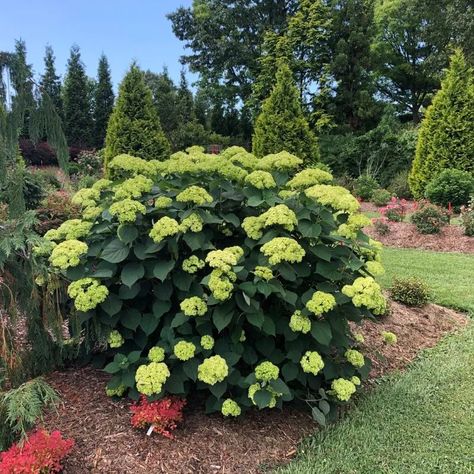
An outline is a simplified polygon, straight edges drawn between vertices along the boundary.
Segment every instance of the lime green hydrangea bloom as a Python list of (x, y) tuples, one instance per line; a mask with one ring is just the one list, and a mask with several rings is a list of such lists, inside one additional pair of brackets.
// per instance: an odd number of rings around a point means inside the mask
[(109, 293), (108, 289), (105, 285), (101, 285), (99, 280), (87, 277), (78, 280), (71, 283), (70, 284), (67, 291), (69, 296), (75, 299), (75, 308), (81, 311), (86, 312), (94, 308), (99, 304), (105, 301)]
[(250, 216), (245, 218), (242, 223), (242, 227), (249, 238), (256, 240), (260, 239), (263, 236), (261, 223), (258, 217), (254, 216)]
[(267, 382), (278, 379), (279, 373), (279, 369), (276, 365), (269, 361), (264, 361), (258, 365), (255, 369), (255, 375), (257, 380)]
[(316, 376), (324, 367), (324, 362), (322, 358), (318, 352), (314, 351), (307, 351), (300, 360), (300, 364), (302, 368), (305, 373), (310, 373)]
[(200, 340), (200, 344), (203, 349), (208, 350), (212, 350), (213, 346), (214, 348), (215, 341), (213, 337), (209, 335), (203, 335)]
[(44, 236), (45, 239), (53, 241), (56, 240), (69, 240), (78, 239), (84, 237), (88, 235), (93, 225), (91, 222), (83, 221), (79, 219), (72, 219), (64, 222), (56, 229), (52, 229), (46, 232)]
[(106, 388), (106, 395), (110, 397), (116, 396), (118, 397), (122, 397), (125, 392), (127, 388), (126, 389), (125, 385), (119, 385), (118, 387), (113, 389), (109, 388)]
[(151, 177), (157, 174), (157, 167), (158, 163), (154, 160), (150, 160), (148, 161), (140, 158), (125, 154), (121, 154), (113, 158), (108, 164), (108, 169), (114, 174), (131, 176), (142, 175)]
[(348, 401), (351, 397), (356, 391), (356, 386), (352, 381), (346, 380), (343, 378), (339, 378), (332, 381), (331, 387), (334, 394), (339, 400), (344, 401)]
[(354, 333), (353, 336), (354, 340), (359, 343), (364, 343), (365, 339), (363, 335), (364, 334), (358, 333)]
[(353, 283), (352, 285), (345, 285), (342, 289), (342, 293), (352, 299), (353, 304), (357, 307), (365, 306), (376, 315), (385, 314), (387, 306), (386, 300), (382, 293), (380, 285), (371, 277), (358, 277)]
[(194, 274), (205, 266), (205, 262), (194, 255), (193, 255), (186, 259), (184, 260), (182, 264), (182, 269), (186, 272), (190, 274)]
[(57, 245), (52, 251), (49, 260), (53, 266), (57, 267), (63, 270), (79, 265), (80, 261), (80, 257), (86, 254), (88, 250), (87, 244), (74, 239), (72, 240), (67, 240)]
[(246, 335), (245, 330), (242, 330), (239, 340), (241, 342), (245, 342), (246, 340)]
[(94, 189), (100, 191), (101, 191), (105, 190), (110, 187), (113, 183), (111, 180), (103, 178), (102, 178), (98, 180), (92, 185), (92, 189)]
[(101, 213), (105, 210), (101, 207), (97, 206), (90, 206), (92, 207), (88, 207), (83, 211), (82, 216), (83, 220), (90, 221), (94, 222), (96, 218), (101, 215)]
[(119, 348), (123, 345), (124, 341), (124, 339), (122, 335), (116, 330), (113, 330), (109, 333), (107, 341), (110, 347), (113, 348)]
[(329, 172), (316, 168), (308, 168), (297, 173), (291, 180), (287, 182), (287, 186), (291, 189), (303, 190), (314, 185), (320, 184), (324, 184), (332, 182), (333, 176)]
[(310, 300), (306, 304), (306, 308), (310, 311), (317, 316), (319, 316), (326, 312), (330, 311), (336, 306), (336, 302), (335, 297), (331, 294), (320, 291), (316, 291), (312, 296)]
[(349, 363), (353, 365), (354, 367), (359, 368), (363, 367), (365, 363), (365, 360), (363, 354), (358, 351), (353, 349), (350, 349), (345, 352), (345, 357)]
[(49, 256), (54, 248), (58, 245), (54, 242), (50, 240), (48, 240), (44, 237), (39, 243), (32, 248), (32, 251), (33, 255), (38, 256)]
[(229, 247), (222, 250), (218, 250), (210, 251), (207, 255), (205, 260), (209, 265), (210, 267), (221, 270), (224, 272), (230, 272), (233, 266), (237, 265), (238, 261), (242, 257), (244, 252), (241, 247), (233, 246), (235, 247)]
[(165, 349), (159, 346), (154, 346), (149, 350), (148, 355), (148, 359), (152, 362), (160, 362), (164, 361), (165, 357)]
[(203, 316), (207, 311), (207, 305), (205, 301), (201, 298), (196, 296), (192, 296), (194, 297), (187, 298), (180, 303), (180, 307), (183, 312), (186, 316)]
[(150, 179), (142, 175), (138, 175), (128, 179), (121, 183), (114, 188), (114, 200), (135, 199), (140, 198), (144, 194), (150, 192), (153, 186), (153, 181)]
[(248, 390), (248, 396), (254, 405), (256, 404), (254, 397), (257, 391), (261, 390), (265, 390), (271, 394), (271, 398), (268, 405), (268, 408), (274, 408), (277, 403), (277, 398), (283, 394), (276, 392), (270, 385), (267, 385), (263, 388), (260, 383), (256, 383), (251, 385)]
[(297, 263), (302, 261), (306, 253), (303, 248), (299, 245), (297, 241), (291, 238), (281, 237), (276, 237), (266, 243), (261, 247), (261, 252), (268, 258), (270, 265), (275, 265), (285, 261), (291, 263)]
[(155, 394), (159, 394), (162, 390), (164, 384), (170, 375), (170, 372), (167, 366), (164, 362), (152, 362), (147, 365), (142, 365), (138, 367), (135, 375), (135, 379), (138, 392), (148, 396)]
[(196, 145), (192, 145), (194, 146), (187, 147), (185, 150), (188, 154), (203, 153), (205, 152), (205, 148), (202, 146)]
[(298, 195), (298, 193), (297, 191), (287, 190), (282, 190), (278, 192), (278, 196), (282, 199), (287, 200), (285, 199), (290, 199)]
[(275, 170), (280, 171), (292, 171), (298, 168), (303, 164), (303, 160), (288, 152), (284, 151), (275, 154), (270, 154), (260, 159), (257, 164), (257, 168), (262, 170), (271, 171)]
[(211, 273), (208, 285), (213, 297), (220, 301), (224, 301), (230, 298), (232, 294), (234, 287), (233, 283), (236, 281), (237, 277), (234, 272), (226, 272), (220, 269), (214, 269)]
[(396, 334), (392, 333), (394, 332), (389, 332), (383, 331), (382, 333), (382, 337), (384, 342), (391, 345), (395, 345), (396, 344), (398, 340)]
[(336, 186), (321, 184), (310, 187), (304, 192), (308, 197), (315, 200), (321, 204), (331, 206), (334, 210), (349, 213), (355, 212), (359, 209), (360, 205), (356, 198), (346, 189), (340, 186)]
[(167, 208), (171, 206), (173, 201), (170, 197), (163, 196), (159, 196), (155, 201), (155, 208), (159, 209), (163, 209)]
[(348, 219), (346, 223), (340, 225), (337, 231), (337, 234), (348, 239), (356, 239), (357, 237), (358, 231), (362, 229), (367, 226), (371, 225), (372, 221), (368, 217), (363, 214), (351, 214)]
[(198, 186), (193, 185), (185, 189), (177, 195), (176, 200), (179, 202), (189, 203), (189, 202), (193, 203), (197, 205), (202, 205), (212, 203), (213, 199), (211, 195), (203, 188)]
[(222, 405), (221, 412), (223, 416), (231, 416), (236, 417), (240, 416), (241, 412), (241, 408), (240, 407), (234, 400), (230, 399), (226, 399), (223, 403)]
[(260, 170), (256, 170), (247, 175), (244, 182), (253, 186), (258, 189), (270, 189), (276, 187), (276, 183), (271, 173), (264, 171)]
[(42, 287), (40, 286), (44, 286), (46, 282), (46, 279), (41, 275), (38, 276), (34, 279), (36, 285)]
[(165, 216), (157, 221), (153, 226), (152, 230), (150, 231), (149, 235), (155, 243), (159, 243), (166, 238), (172, 236), (176, 234), (180, 231), (180, 227), (178, 223), (175, 219)]
[(294, 332), (300, 332), (306, 335), (311, 329), (311, 320), (307, 316), (303, 315), (300, 310), (296, 310), (292, 315), (290, 319), (289, 325), (290, 329)]
[(263, 266), (256, 266), (254, 272), (255, 275), (261, 279), (267, 281), (271, 280), (274, 276), (272, 271), (271, 268)]
[(88, 188), (84, 188), (77, 191), (71, 200), (73, 204), (75, 204), (85, 208), (98, 205), (96, 204), (100, 199), (100, 192), (98, 189)]
[(182, 361), (186, 361), (194, 357), (196, 349), (196, 347), (193, 343), (184, 341), (179, 341), (174, 347), (174, 353), (177, 358)]
[(215, 384), (223, 381), (227, 376), (229, 371), (225, 359), (218, 355), (213, 356), (205, 359), (198, 367), (198, 379), (201, 381), (210, 385), (215, 385)]
[(352, 378), (351, 376), (351, 381), (354, 385), (359, 386), (361, 385), (361, 381), (359, 377), (355, 376), (353, 376)]
[(253, 170), (258, 166), (259, 159), (257, 158), (251, 153), (244, 151), (232, 156), (229, 160), (232, 164), (236, 164), (241, 166), (246, 169)]
[(376, 261), (369, 261), (365, 264), (365, 268), (371, 275), (376, 276), (380, 276), (384, 274), (385, 273), (385, 269), (383, 268), (382, 264)]
[(203, 220), (198, 214), (194, 213), (187, 217), (182, 220), (180, 227), (180, 231), (185, 232), (189, 230), (193, 232), (200, 232), (203, 228)]
[(137, 201), (130, 199), (125, 199), (115, 203), (110, 206), (109, 211), (112, 216), (116, 216), (120, 224), (121, 223), (131, 223), (135, 222), (138, 214), (144, 215), (146, 213), (146, 209), (145, 205)]
[(381, 262), (381, 254), (383, 247), (382, 243), (373, 239), (369, 238), (368, 247), (362, 246), (360, 248), (360, 252), (367, 260)]
[(284, 204), (279, 204), (269, 209), (257, 217), (253, 216), (245, 218), (242, 224), (242, 227), (248, 236), (253, 239), (256, 240), (262, 237), (262, 230), (273, 225), (280, 225), (285, 229), (289, 231), (293, 231), (298, 222), (294, 212)]

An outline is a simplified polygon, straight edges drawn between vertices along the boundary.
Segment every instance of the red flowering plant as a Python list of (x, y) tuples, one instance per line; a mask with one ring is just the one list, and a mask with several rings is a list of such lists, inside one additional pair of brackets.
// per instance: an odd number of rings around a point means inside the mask
[(150, 425), (150, 434), (154, 431), (159, 433), (168, 438), (173, 438), (171, 431), (177, 427), (177, 423), (183, 420), (183, 415), (182, 411), (187, 401), (174, 397), (167, 397), (157, 401), (149, 402), (145, 396), (141, 396), (140, 400), (130, 408), (132, 414), (131, 423), (134, 428), (145, 428)]
[(6, 451), (0, 454), (0, 473), (5, 474), (43, 474), (56, 473), (61, 471), (63, 467), (61, 462), (74, 446), (74, 441), (71, 439), (64, 439), (59, 431), (54, 431), (50, 434), (43, 430), (38, 430), (30, 435), (23, 444), (17, 443), (13, 445)]
[(384, 207), (380, 209), (380, 213), (390, 221), (395, 222), (402, 222), (410, 208), (413, 207), (408, 201), (404, 199), (400, 199), (396, 197), (392, 197), (389, 203)]

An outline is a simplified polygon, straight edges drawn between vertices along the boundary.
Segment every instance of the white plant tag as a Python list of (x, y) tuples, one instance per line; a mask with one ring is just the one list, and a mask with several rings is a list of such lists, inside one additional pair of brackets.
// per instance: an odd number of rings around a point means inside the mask
[(151, 436), (152, 432), (153, 433), (155, 427), (156, 426), (152, 424), (152, 426), (151, 424), (146, 434), (147, 436)]

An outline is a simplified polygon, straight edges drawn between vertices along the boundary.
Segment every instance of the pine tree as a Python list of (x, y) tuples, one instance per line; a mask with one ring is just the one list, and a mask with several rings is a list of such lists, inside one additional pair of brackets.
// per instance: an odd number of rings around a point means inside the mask
[(103, 53), (99, 60), (97, 77), (97, 81), (94, 92), (94, 113), (93, 111), (95, 132), (94, 134), (96, 147), (100, 148), (104, 145), (108, 121), (113, 109), (114, 101), (114, 94), (112, 85), (110, 69), (107, 58)]
[(184, 71), (181, 71), (180, 76), (180, 82), (179, 87), (177, 91), (177, 108), (178, 122), (182, 124), (193, 121), (195, 118), (194, 105), (194, 101), (192, 93), (189, 88)]
[(69, 145), (73, 145), (85, 147), (93, 143), (92, 131), (91, 106), (90, 99), (88, 79), (86, 75), (84, 66), (81, 60), (79, 46), (75, 45), (71, 49), (67, 69), (67, 74), (64, 83), (64, 127), (67, 140)]
[(450, 67), (441, 85), (441, 89), (436, 94), (431, 105), (428, 109), (420, 127), (416, 152), (409, 178), (410, 187), (415, 197), (419, 198), (423, 197), (426, 186), (442, 169), (451, 168), (474, 172), (474, 69), (467, 64), (464, 55), (461, 50), (457, 50), (451, 58)]
[(276, 77), (276, 83), (270, 95), (263, 103), (261, 112), (256, 121), (253, 138), (253, 151), (256, 156), (261, 157), (267, 154), (288, 151), (303, 159), (307, 163), (317, 162), (319, 158), (319, 147), (316, 137), (310, 129), (308, 123), (303, 114), (298, 91), (287, 63), (280, 61)]
[(166, 159), (170, 152), (170, 145), (163, 132), (157, 112), (154, 106), (151, 90), (146, 86), (143, 74), (137, 66), (133, 63), (119, 87), (119, 92), (116, 104), (109, 121), (106, 138), (105, 157), (106, 163), (119, 154), (125, 153), (149, 160), (155, 159), (160, 160)]
[(45, 67), (43, 75), (41, 77), (41, 82), (42, 96), (44, 97), (45, 94), (49, 95), (53, 105), (61, 119), (63, 116), (63, 104), (61, 94), (61, 83), (60, 76), (56, 74), (55, 61), (54, 53), (52, 47), (48, 45), (45, 50), (44, 63)]

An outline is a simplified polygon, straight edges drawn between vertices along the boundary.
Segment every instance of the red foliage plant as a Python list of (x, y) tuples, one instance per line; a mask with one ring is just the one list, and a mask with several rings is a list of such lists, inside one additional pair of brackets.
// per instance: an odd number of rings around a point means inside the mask
[[(380, 213), (390, 221), (398, 222), (402, 222), (407, 213), (410, 209), (410, 204), (407, 200), (403, 199), (399, 199), (395, 197), (392, 197), (390, 203), (386, 206), (380, 209)], [(416, 208), (416, 202), (415, 205), (412, 205), (414, 211)]]
[(178, 422), (182, 421), (183, 417), (182, 409), (186, 404), (186, 400), (181, 399), (174, 397), (167, 397), (157, 401), (149, 402), (145, 396), (141, 396), (140, 400), (130, 408), (132, 413), (131, 422), (132, 426), (136, 428), (145, 428), (149, 425), (153, 425), (153, 430), (169, 438), (173, 438), (171, 431), (175, 429)]
[(6, 451), (0, 454), (0, 474), (31, 474), (56, 473), (62, 470), (61, 460), (70, 452), (75, 442), (71, 439), (63, 439), (60, 431), (54, 431), (50, 434), (43, 430), (38, 430), (30, 435), (27, 440), (22, 446), (18, 442), (12, 446)]

